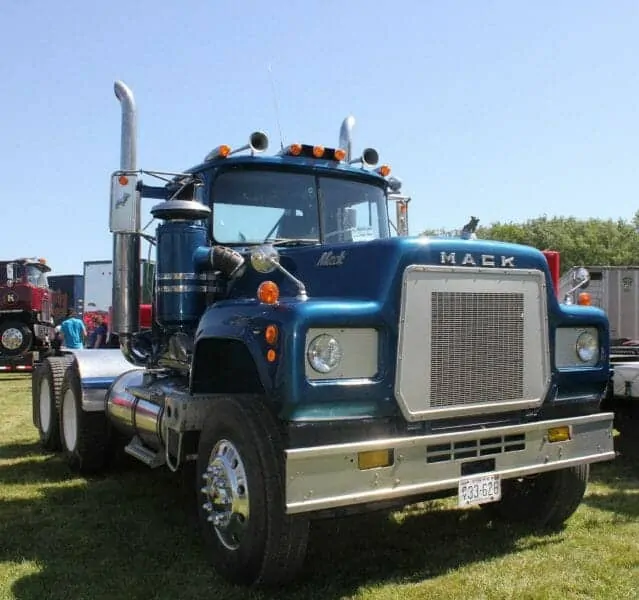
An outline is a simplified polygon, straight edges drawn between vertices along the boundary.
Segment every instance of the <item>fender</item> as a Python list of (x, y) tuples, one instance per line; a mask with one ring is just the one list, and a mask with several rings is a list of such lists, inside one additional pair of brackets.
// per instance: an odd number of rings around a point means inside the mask
[(213, 341), (232, 346), (241, 354), (243, 360), (252, 361), (258, 384), (269, 395), (273, 393), (276, 366), (268, 363), (266, 356), (267, 347), (264, 337), (265, 327), (270, 323), (279, 323), (280, 319), (274, 317), (275, 308), (258, 304), (256, 300), (239, 301), (234, 300), (227, 303), (223, 301), (208, 307), (200, 320), (195, 336), (194, 349), (189, 386), (192, 392), (203, 392), (197, 387), (204, 376), (204, 370), (210, 371), (207, 361), (201, 354), (206, 351), (207, 342)]
[(132, 370), (141, 370), (143, 367), (137, 367), (128, 362), (119, 349), (84, 349), (80, 350), (63, 350), (63, 356), (73, 355), (80, 377), (82, 389), (82, 409), (86, 412), (104, 412), (106, 407), (106, 394), (114, 380), (123, 373)]

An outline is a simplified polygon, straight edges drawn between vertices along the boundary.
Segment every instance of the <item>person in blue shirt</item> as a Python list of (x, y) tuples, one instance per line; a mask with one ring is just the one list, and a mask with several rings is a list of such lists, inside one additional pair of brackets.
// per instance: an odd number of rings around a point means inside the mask
[(69, 309), (67, 312), (67, 317), (61, 325), (61, 332), (63, 336), (65, 347), (71, 349), (80, 349), (84, 348), (84, 340), (87, 334), (85, 326), (82, 320), (77, 317), (75, 310)]

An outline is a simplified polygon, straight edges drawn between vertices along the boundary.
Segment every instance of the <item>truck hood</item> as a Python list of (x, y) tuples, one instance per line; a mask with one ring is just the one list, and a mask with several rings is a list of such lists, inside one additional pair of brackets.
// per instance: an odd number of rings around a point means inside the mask
[[(310, 298), (371, 300), (383, 302), (389, 300), (401, 289), (400, 285), (405, 268), (411, 264), (461, 266), (496, 268), (514, 268), (537, 269), (544, 272), (548, 283), (549, 296), (554, 297), (547, 261), (541, 252), (533, 248), (514, 244), (481, 240), (467, 240), (456, 238), (395, 238), (359, 243), (292, 248), (280, 248), (280, 262), (289, 272), (304, 283)], [(265, 275), (248, 268), (246, 273), (234, 286), (231, 297), (253, 297), (260, 282), (270, 278), (280, 286), (282, 298), (297, 295), (297, 289), (291, 280), (278, 271)]]

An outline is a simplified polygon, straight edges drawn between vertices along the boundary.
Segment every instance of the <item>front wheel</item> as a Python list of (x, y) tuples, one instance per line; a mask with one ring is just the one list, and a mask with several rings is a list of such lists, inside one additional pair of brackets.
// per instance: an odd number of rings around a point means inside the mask
[(309, 526), (307, 518), (293, 517), (285, 514), (285, 494), (282, 467), (283, 446), (276, 423), (259, 396), (218, 397), (201, 433), (198, 453), (196, 485), (200, 499), (198, 509), (200, 524), (217, 571), (230, 582), (259, 586), (267, 586), (283, 584), (293, 579), (300, 569), (306, 554)]
[(505, 480), (502, 484), (502, 497), (500, 501), (482, 505), (483, 509), (493, 516), (505, 521), (528, 524), (534, 527), (554, 529), (559, 528), (572, 516), (579, 506), (584, 496), (589, 476), (589, 464), (540, 474), (528, 477)]
[(32, 331), (27, 325), (19, 321), (8, 321), (0, 326), (0, 346), (4, 354), (8, 356), (18, 356), (23, 354), (31, 348), (34, 338)]

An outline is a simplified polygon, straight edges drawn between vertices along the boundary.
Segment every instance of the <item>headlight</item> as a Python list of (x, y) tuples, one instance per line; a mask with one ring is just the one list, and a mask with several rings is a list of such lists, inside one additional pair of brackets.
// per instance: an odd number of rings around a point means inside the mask
[(583, 332), (578, 336), (576, 343), (576, 351), (580, 360), (584, 362), (590, 362), (594, 360), (598, 351), (598, 343), (596, 338), (590, 332)]
[(597, 327), (588, 326), (586, 327), (561, 327), (556, 330), (555, 351), (555, 363), (558, 369), (571, 369), (586, 366), (595, 367), (599, 361), (600, 347), (600, 337)]
[(340, 345), (335, 338), (327, 334), (323, 334), (314, 338), (310, 343), (308, 347), (307, 354), (308, 362), (314, 370), (320, 373), (329, 373), (339, 366), (342, 359), (342, 350)]

